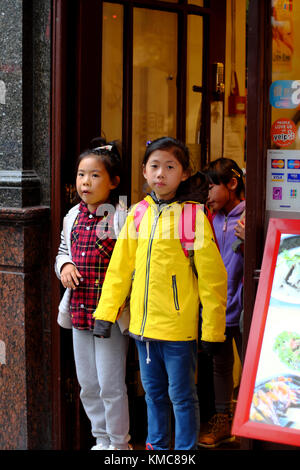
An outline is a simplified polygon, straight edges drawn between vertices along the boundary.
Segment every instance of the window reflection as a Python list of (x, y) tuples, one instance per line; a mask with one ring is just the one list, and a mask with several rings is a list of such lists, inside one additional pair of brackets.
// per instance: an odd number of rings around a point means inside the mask
[(141, 169), (141, 163), (145, 150), (146, 142), (165, 135), (176, 137), (176, 85), (177, 63), (177, 15), (173, 13), (142, 9), (136, 8), (134, 12), (133, 47), (133, 100), (132, 143), (132, 203), (136, 202), (142, 198), (147, 190)]
[(193, 164), (195, 170), (200, 169), (200, 154), (201, 150), (200, 141), (201, 119), (202, 93), (199, 89), (202, 87), (203, 37), (203, 18), (200, 16), (189, 15), (188, 20), (187, 60), (187, 75), (186, 108), (187, 112), (186, 117), (186, 141), (190, 151)]
[(103, 3), (103, 37), (102, 42), (103, 46), (102, 55), (102, 88), (101, 131), (107, 140), (122, 140), (122, 99), (123, 89), (122, 87), (123, 77), (123, 8), (121, 5), (109, 3)]

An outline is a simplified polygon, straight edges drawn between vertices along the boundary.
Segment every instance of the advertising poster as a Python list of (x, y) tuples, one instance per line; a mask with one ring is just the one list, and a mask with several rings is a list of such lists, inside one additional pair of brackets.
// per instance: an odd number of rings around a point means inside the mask
[(232, 430), (234, 435), (293, 445), (300, 446), (300, 220), (270, 218), (260, 277), (249, 336), (239, 392)]
[(294, 49), (293, 15), (293, 0), (272, 0), (272, 35), (273, 39), (272, 52), (272, 56), (273, 72), (285, 72), (291, 70), (292, 66), (292, 61)]
[(268, 149), (267, 162), (266, 209), (268, 210), (300, 212), (300, 150), (288, 150), (283, 148), (281, 149)]
[(275, 121), (272, 125), (271, 130), (271, 136), (272, 142), (276, 145), (281, 148), (288, 147), (296, 140), (297, 132), (297, 128), (295, 124), (292, 120), (285, 118), (280, 118)]

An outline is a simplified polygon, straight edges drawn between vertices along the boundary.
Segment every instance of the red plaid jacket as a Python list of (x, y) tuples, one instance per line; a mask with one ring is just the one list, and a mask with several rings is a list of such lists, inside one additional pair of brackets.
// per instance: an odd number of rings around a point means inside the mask
[(115, 237), (110, 237), (113, 232), (113, 215), (102, 217), (97, 216), (96, 211), (91, 214), (86, 206), (82, 201), (79, 208), (79, 213), (73, 225), (71, 236), (71, 247), (72, 259), (81, 275), (79, 286), (72, 293), (70, 306), (70, 310), (73, 326), (78, 329), (85, 329), (92, 330), (94, 326), (94, 321), (93, 314), (98, 304), (106, 272), (116, 240)]

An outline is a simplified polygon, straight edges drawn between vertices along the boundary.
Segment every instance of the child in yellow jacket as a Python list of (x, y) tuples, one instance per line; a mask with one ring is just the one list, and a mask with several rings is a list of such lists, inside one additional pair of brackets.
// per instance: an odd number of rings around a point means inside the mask
[(195, 274), (181, 244), (180, 222), (184, 208), (188, 203), (182, 196), (182, 187), (190, 176), (189, 151), (182, 143), (172, 138), (166, 137), (155, 140), (147, 147), (143, 163), (143, 173), (152, 192), (145, 199), (147, 206), (137, 232), (136, 219), (137, 205), (131, 211), (117, 241), (106, 275), (99, 304), (94, 314), (95, 320), (94, 334), (103, 338), (108, 337), (111, 326), (116, 320), (120, 306), (124, 303), (132, 285), (130, 301), (130, 335), (135, 338), (139, 356), (141, 379), (146, 395), (148, 422), (147, 448), (166, 450), (170, 448), (170, 400), (173, 407), (175, 419), (175, 450), (196, 449), (199, 429), (199, 408), (195, 383), (195, 375), (199, 313), (199, 304), (202, 304), (202, 346), (210, 351), (216, 344), (224, 341), (227, 282), (227, 275), (209, 222), (200, 204), (196, 208), (193, 246)]

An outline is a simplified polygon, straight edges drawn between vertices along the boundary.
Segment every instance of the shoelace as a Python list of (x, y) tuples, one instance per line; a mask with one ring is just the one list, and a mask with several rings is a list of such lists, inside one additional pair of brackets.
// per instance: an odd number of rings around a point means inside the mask
[(218, 414), (217, 414), (212, 417), (213, 418), (209, 421), (209, 425), (211, 429), (210, 432), (213, 433), (217, 431), (221, 428), (226, 424), (226, 416)]

